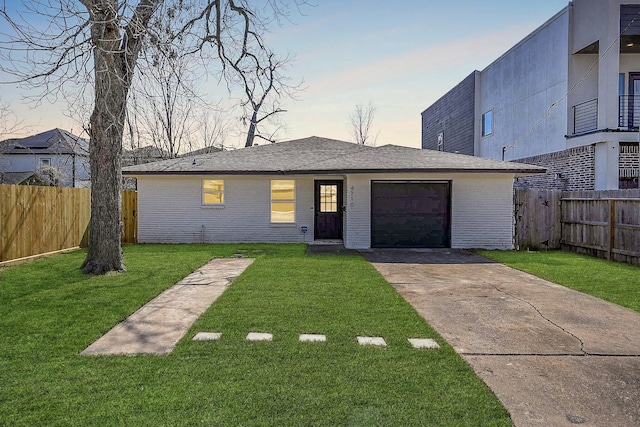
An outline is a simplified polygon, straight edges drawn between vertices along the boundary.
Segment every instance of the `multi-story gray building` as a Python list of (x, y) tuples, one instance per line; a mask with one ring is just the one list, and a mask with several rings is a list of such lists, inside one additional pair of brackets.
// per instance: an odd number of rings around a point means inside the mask
[(547, 174), (518, 180), (520, 186), (572, 189), (600, 189), (637, 188), (640, 169), (638, 150), (640, 115), (640, 0), (573, 0), (563, 9), (484, 69), (472, 73), (422, 113), (422, 147), (490, 158), (529, 163), (548, 167)]

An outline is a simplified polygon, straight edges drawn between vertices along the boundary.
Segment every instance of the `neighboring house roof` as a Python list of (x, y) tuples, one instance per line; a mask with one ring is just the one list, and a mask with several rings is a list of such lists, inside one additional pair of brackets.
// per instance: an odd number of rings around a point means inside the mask
[(51, 130), (23, 138), (14, 138), (0, 141), (0, 154), (73, 154), (83, 156), (89, 156), (89, 142), (86, 140), (61, 129), (56, 128)]
[(0, 172), (0, 184), (19, 185), (46, 185), (46, 181), (36, 173), (32, 171), (28, 171), (24, 172)]
[(191, 151), (180, 155), (180, 157), (186, 157), (205, 154), (215, 153), (221, 151), (222, 151), (222, 149), (218, 147), (212, 146), (208, 146), (203, 148)]
[(209, 173), (224, 174), (294, 174), (404, 172), (481, 172), (527, 174), (546, 172), (545, 168), (524, 164), (513, 163), (457, 154), (390, 145), (373, 147), (313, 136), (308, 138), (273, 144), (249, 147), (233, 151), (225, 151), (199, 156), (174, 159), (127, 167), (122, 170), (127, 175), (180, 175)]

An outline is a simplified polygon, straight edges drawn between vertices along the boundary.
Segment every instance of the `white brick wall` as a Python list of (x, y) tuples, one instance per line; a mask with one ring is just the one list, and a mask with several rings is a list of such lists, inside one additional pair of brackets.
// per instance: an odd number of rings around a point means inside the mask
[(505, 174), (377, 174), (373, 175), (348, 175), (346, 183), (347, 199), (347, 214), (349, 226), (346, 232), (345, 245), (349, 248), (361, 249), (370, 248), (371, 238), (371, 196), (370, 189), (372, 180), (419, 180), (452, 181), (451, 222), (451, 247), (459, 248), (511, 249), (513, 245), (513, 175)]
[[(138, 177), (139, 207), (139, 242), (188, 243), (207, 242), (300, 242), (313, 240), (313, 177), (290, 177), (296, 181), (296, 224), (270, 224), (270, 179), (284, 179), (279, 176), (259, 176), (241, 177), (213, 175), (209, 176), (190, 176)], [(225, 183), (225, 207), (201, 206), (201, 179), (223, 179)], [(309, 230), (306, 236), (300, 231), (300, 226), (307, 226)]]
[(469, 175), (457, 177), (453, 182), (452, 189), (452, 247), (459, 248), (512, 249), (513, 245), (513, 177), (508, 175)]
[(371, 175), (348, 175), (345, 182), (346, 204), (346, 215), (348, 226), (345, 230), (345, 245), (347, 248), (360, 249), (369, 248), (371, 240), (370, 234), (371, 230), (370, 220), (371, 212), (370, 205), (371, 201), (370, 190)]
[[(306, 176), (290, 177), (296, 181), (296, 223), (291, 225), (270, 225), (270, 180), (283, 177), (257, 176), (212, 176), (185, 177), (138, 177), (139, 205), (139, 242), (300, 242), (313, 240), (314, 216), (314, 177)], [(350, 174), (344, 179), (345, 211), (345, 247), (360, 249), (370, 248), (371, 239), (371, 180), (452, 180), (451, 222), (452, 226), (451, 243), (453, 248), (511, 248), (513, 227), (512, 174), (376, 174), (366, 175)], [(225, 207), (201, 207), (201, 179), (225, 179)], [(301, 233), (300, 226), (307, 226), (309, 231), (306, 236)], [(317, 179), (331, 179), (335, 177), (320, 177)]]

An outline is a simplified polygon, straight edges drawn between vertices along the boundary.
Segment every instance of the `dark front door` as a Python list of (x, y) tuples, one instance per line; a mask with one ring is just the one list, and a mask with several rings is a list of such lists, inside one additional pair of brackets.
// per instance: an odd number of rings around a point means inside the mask
[(315, 239), (343, 239), (342, 221), (343, 205), (343, 181), (315, 181), (315, 222), (314, 231)]

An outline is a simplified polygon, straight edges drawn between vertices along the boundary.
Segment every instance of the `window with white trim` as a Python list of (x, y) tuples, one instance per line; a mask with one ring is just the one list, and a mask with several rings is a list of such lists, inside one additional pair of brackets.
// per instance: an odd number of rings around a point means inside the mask
[(271, 180), (271, 223), (295, 223), (295, 180)]
[(224, 205), (224, 180), (219, 180), (203, 179), (202, 182), (202, 205), (207, 206), (219, 206)]
[(40, 168), (43, 169), (49, 168), (51, 165), (51, 158), (40, 158)]

